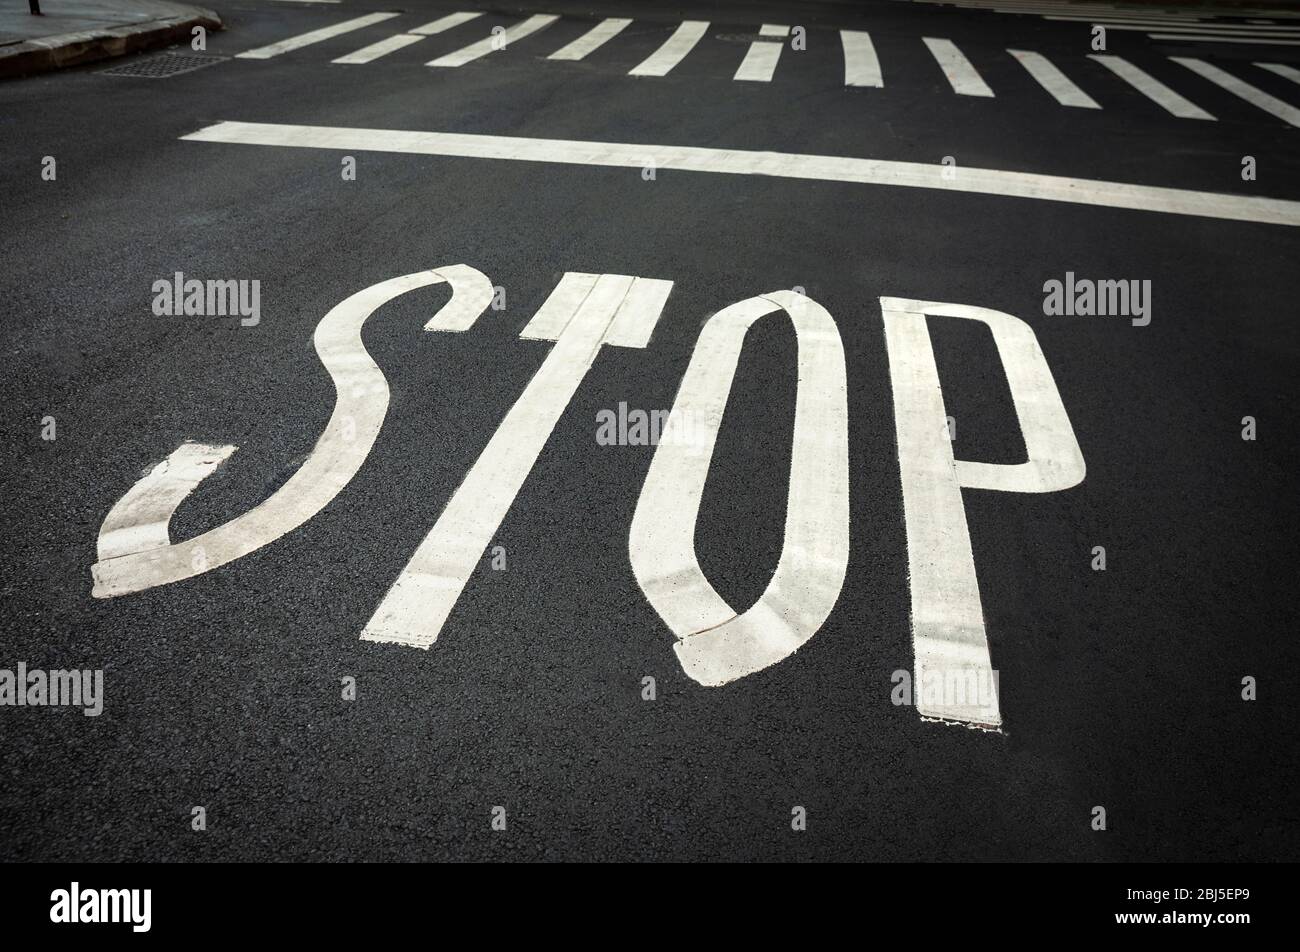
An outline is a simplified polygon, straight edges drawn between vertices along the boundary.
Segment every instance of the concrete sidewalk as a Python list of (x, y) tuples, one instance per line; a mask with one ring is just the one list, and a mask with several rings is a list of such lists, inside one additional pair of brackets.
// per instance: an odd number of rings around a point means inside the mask
[(31, 15), (27, 0), (0, 0), (0, 79), (84, 63), (190, 39), (195, 25), (214, 31), (223, 28), (219, 16), (211, 10), (166, 0), (39, 0), (43, 16)]

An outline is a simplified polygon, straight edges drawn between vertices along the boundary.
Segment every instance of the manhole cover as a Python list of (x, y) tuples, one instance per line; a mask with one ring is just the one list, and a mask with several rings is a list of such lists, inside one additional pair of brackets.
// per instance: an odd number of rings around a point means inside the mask
[(147, 78), (163, 78), (199, 69), (225, 60), (228, 57), (190, 53), (165, 53), (140, 59), (104, 70), (99, 72), (107, 75), (140, 77)]

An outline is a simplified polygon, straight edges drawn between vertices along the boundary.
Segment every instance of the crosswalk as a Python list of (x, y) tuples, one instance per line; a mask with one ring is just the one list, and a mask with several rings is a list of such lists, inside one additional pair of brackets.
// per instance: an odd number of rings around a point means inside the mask
[(955, 93), (962, 95), (993, 97), (994, 93), (972, 64), (951, 40), (938, 38), (924, 37), (923, 41), (943, 71)]
[(1121, 57), (1101, 54), (1092, 54), (1090, 58), (1109, 69), (1135, 89), (1176, 117), (1206, 120), (1213, 120), (1216, 118), (1189, 101), (1149, 74)]
[(616, 36), (632, 23), (632, 19), (622, 18), (606, 18), (581, 36), (550, 55), (547, 59), (573, 61), (581, 60)]
[[(1110, 53), (1096, 53), (1056, 63), (1041, 52), (1017, 47), (1002, 51), (1017, 62), (1045, 95), (1044, 101), (1073, 109), (1103, 110), (1105, 84), (1120, 80), (1174, 118), (1214, 121), (1217, 117), (1131, 60)], [(479, 12), (456, 12), (374, 41), (330, 60), (334, 65), (363, 66), (453, 30), (462, 44), (425, 62), (428, 67), (459, 68), (521, 43), (533, 54), (542, 54), (535, 36), (563, 19), (557, 14), (533, 14), (468, 41), (464, 35), (484, 15)], [(1167, 60), (1189, 71), (1189, 80), (1204, 90), (1207, 83), (1234, 96), (1247, 106), (1294, 126), (1300, 126), (1300, 108), (1257, 86), (1253, 75), (1268, 73), (1300, 84), (1300, 70), (1281, 63), (1233, 64), (1233, 72), (1194, 57), (1170, 56)], [(957, 96), (992, 99), (999, 94), (972, 60), (950, 37), (922, 36), (916, 44), (917, 55), (928, 56), (937, 77), (941, 75)], [(730, 78), (736, 82), (771, 83), (776, 78), (792, 33), (790, 25), (766, 23), (748, 38), (750, 43)], [(670, 75), (706, 38), (712, 23), (701, 20), (684, 20), (652, 51), (626, 72), (631, 77), (660, 78)], [(845, 87), (886, 88), (887, 75), (870, 32), (864, 30), (839, 30)], [(378, 13), (353, 18), (238, 54), (236, 58), (266, 60), (386, 23), (401, 13)], [(604, 18), (545, 54), (546, 61), (578, 62), (617, 41), (635, 22), (629, 18)], [(1065, 10), (1071, 5), (1026, 2), (1016, 8), (1023, 11)], [(959, 5), (1004, 4), (1013, 0), (955, 0)], [(1232, 24), (1237, 27), (1270, 28), (1266, 24)], [(1078, 14), (1057, 12), (1054, 17), (1072, 17)]]
[(433, 36), (469, 21), (481, 15), (477, 12), (461, 12), (447, 15), (410, 31), (392, 36), (342, 57), (336, 58), (331, 62), (346, 64), (365, 64), (417, 42), (428, 36)]
[(1172, 57), (1173, 61), (1182, 65), (1229, 92), (1295, 126), (1300, 126), (1300, 110), (1250, 85), (1218, 67), (1195, 58), (1183, 57)]
[(845, 64), (845, 86), (854, 86), (883, 87), (883, 76), (879, 59), (869, 34), (864, 31), (841, 30), (840, 34), (843, 48)]
[(709, 25), (708, 21), (696, 21), (688, 20), (681, 23), (670, 37), (652, 54), (628, 73), (633, 76), (664, 76), (680, 63), (705, 34)]
[(1072, 81), (1044, 55), (1032, 51), (1016, 50), (1008, 50), (1025, 68), (1034, 79), (1059, 103), (1064, 106), (1099, 109), (1100, 105)]
[(764, 24), (760, 29), (759, 38), (752, 42), (743, 61), (732, 78), (738, 81), (770, 82), (774, 76), (781, 52), (784, 47), (784, 38), (791, 32), (788, 25)]
[(491, 35), (460, 49), (430, 61), (427, 65), (442, 67), (458, 67), (505, 48), (510, 44), (518, 41), (551, 25), (559, 19), (557, 15), (537, 14), (499, 32), (494, 30)]
[(1155, 40), (1170, 42), (1244, 44), (1279, 46), (1300, 46), (1300, 20), (1291, 19), (1298, 14), (1288, 12), (1272, 13), (1266, 19), (1253, 19), (1245, 22), (1229, 21), (1204, 10), (1139, 9), (1096, 3), (1079, 4), (1057, 0), (912, 0), (918, 3), (987, 11), (995, 13), (1034, 16), (1051, 21), (1099, 24), (1108, 30), (1140, 32)]
[(299, 49), (397, 17), (398, 13), (376, 13), (355, 18), (336, 24), (304, 33), (272, 44), (237, 54), (237, 58), (258, 59), (266, 59)]

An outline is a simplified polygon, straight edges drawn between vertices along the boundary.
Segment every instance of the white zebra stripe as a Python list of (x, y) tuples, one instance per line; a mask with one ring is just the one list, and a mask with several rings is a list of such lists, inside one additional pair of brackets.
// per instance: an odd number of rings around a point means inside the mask
[(606, 18), (584, 34), (550, 55), (548, 59), (568, 61), (576, 61), (582, 59), (617, 35), (634, 21), (630, 18)]
[(664, 76), (676, 66), (694, 47), (704, 35), (709, 26), (709, 22), (688, 20), (682, 22), (666, 42), (639, 65), (630, 70), (629, 75), (638, 76)]
[(1007, 51), (1020, 62), (1037, 82), (1062, 105), (1067, 106), (1097, 109), (1101, 108), (1098, 103), (1089, 96), (1066, 76), (1043, 55), (1033, 51), (1009, 50)]
[(1189, 118), (1214, 121), (1215, 117), (1183, 97), (1158, 80), (1128, 61), (1118, 56), (1101, 54), (1090, 54), (1089, 58), (1104, 66), (1144, 95), (1173, 115), (1182, 118)]

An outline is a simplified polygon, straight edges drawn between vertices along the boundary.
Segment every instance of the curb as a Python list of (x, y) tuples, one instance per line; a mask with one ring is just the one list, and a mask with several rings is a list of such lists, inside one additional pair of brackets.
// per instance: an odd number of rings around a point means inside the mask
[(190, 39), (192, 29), (197, 25), (216, 32), (224, 28), (216, 12), (202, 8), (176, 5), (177, 15), (140, 23), (89, 31), (49, 36), (0, 47), (0, 80), (58, 69), (125, 55)]

